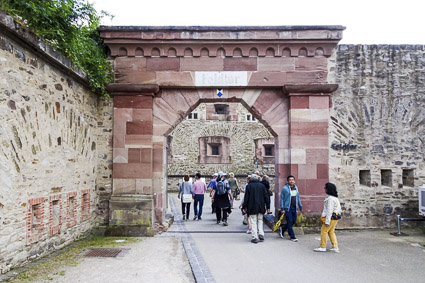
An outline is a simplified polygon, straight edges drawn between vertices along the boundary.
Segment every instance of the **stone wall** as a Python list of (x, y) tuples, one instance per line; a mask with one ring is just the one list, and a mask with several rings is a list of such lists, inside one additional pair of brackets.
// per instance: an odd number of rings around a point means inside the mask
[[(110, 181), (110, 169), (107, 164), (110, 150), (107, 145), (111, 129), (109, 113), (102, 112), (105, 118), (98, 119), (98, 108), (100, 103), (108, 103), (100, 101), (98, 96), (90, 91), (83, 73), (71, 70), (69, 61), (35, 36), (24, 29), (3, 13), (0, 13), (0, 226), (0, 274), (13, 268), (65, 246), (92, 229), (97, 223), (96, 207), (99, 201), (96, 189), (97, 176), (104, 179), (101, 186), (106, 188)], [(105, 133), (98, 123), (106, 125)]]
[[(339, 84), (339, 89), (333, 94), (330, 127), (330, 181), (336, 181), (343, 204), (345, 217), (341, 224), (347, 227), (381, 227), (394, 226), (397, 213), (409, 217), (418, 217), (417, 187), (425, 183), (424, 159), (425, 155), (425, 54), (424, 45), (339, 45), (336, 56), (334, 78), (335, 82)], [(413, 169), (413, 176), (409, 177), (408, 172)], [(403, 179), (403, 169), (406, 174)]]
[[(246, 122), (246, 114), (249, 113), (240, 103), (237, 106), (236, 112), (239, 118), (237, 121), (230, 121), (206, 120), (207, 115), (206, 112), (207, 104), (202, 103), (193, 111), (200, 114), (200, 120), (191, 120), (185, 119), (169, 134), (169, 140), (168, 175), (177, 175), (192, 174), (199, 172), (204, 175), (210, 176), (214, 173), (220, 171), (244, 175), (249, 174), (258, 169), (268, 175), (274, 175), (274, 164), (264, 164), (263, 168), (260, 163), (257, 169), (255, 165), (255, 144), (253, 140), (263, 138), (273, 138), (272, 134), (259, 122)], [(199, 137), (222, 136), (230, 139), (230, 156), (231, 162), (220, 164), (199, 163), (198, 156), (200, 155), (199, 144)]]

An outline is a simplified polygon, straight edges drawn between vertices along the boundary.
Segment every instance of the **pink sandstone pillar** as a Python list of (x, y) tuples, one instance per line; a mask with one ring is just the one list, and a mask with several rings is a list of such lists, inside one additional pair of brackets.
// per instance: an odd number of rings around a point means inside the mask
[(312, 85), (307, 90), (299, 87), (289, 88), (290, 107), (289, 114), (289, 141), (291, 165), (290, 166), (290, 173), (295, 176), (297, 185), (299, 187), (304, 209), (307, 214), (316, 214), (320, 213), (323, 207), (324, 186), (329, 180), (329, 140), (328, 131), (330, 99), (329, 93), (336, 89), (337, 85)]

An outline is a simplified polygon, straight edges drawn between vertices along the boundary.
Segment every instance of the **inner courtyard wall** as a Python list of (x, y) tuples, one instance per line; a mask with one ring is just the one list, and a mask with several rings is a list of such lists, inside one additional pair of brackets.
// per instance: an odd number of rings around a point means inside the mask
[[(212, 175), (220, 171), (227, 173), (233, 172), (239, 180), (239, 184), (245, 184), (246, 176), (257, 170), (273, 178), (275, 174), (274, 159), (272, 163), (263, 164), (256, 155), (255, 148), (255, 139), (265, 139), (274, 143), (274, 137), (261, 123), (256, 120), (252, 121), (247, 121), (247, 115), (251, 115), (243, 105), (238, 103), (231, 103), (229, 106), (230, 110), (229, 114), (222, 115), (212, 114), (215, 105), (211, 103), (201, 103), (197, 108), (172, 131), (168, 137), (168, 187), (169, 191), (177, 190), (178, 185), (186, 173), (193, 177), (196, 172), (199, 172), (209, 180)], [(199, 162), (200, 148), (199, 137), (216, 136), (229, 138), (230, 142), (230, 162), (224, 163)], [(195, 112), (198, 119), (193, 119)]]
[[(423, 45), (339, 45), (333, 65), (332, 80), (339, 85), (339, 89), (332, 95), (332, 105), (330, 121), (330, 180), (336, 182), (343, 208), (344, 220), (338, 225), (348, 227), (395, 227), (397, 214), (403, 217), (418, 217), (418, 187), (425, 183), (425, 170), (424, 166), (425, 150), (425, 54)], [(413, 176), (403, 178), (403, 170), (413, 170)]]

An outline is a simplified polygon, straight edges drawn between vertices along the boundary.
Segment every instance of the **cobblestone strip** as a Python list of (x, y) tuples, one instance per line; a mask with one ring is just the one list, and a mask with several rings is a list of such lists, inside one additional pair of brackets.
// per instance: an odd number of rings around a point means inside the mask
[[(216, 282), (201, 254), (196, 245), (190, 233), (187, 229), (182, 219), (182, 216), (178, 212), (174, 199), (171, 198), (170, 201), (171, 210), (174, 215), (174, 221), (173, 226), (177, 229), (175, 236), (180, 238), (182, 242), (187, 256), (193, 272), (196, 282), (201, 283), (214, 283)], [(172, 231), (168, 232), (172, 234)]]

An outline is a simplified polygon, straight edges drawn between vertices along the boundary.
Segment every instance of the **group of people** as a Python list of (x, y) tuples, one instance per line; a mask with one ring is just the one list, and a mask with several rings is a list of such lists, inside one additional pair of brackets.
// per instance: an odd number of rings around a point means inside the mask
[[(244, 217), (243, 224), (248, 225), (247, 233), (251, 233), (251, 242), (255, 244), (264, 240), (263, 218), (265, 213), (270, 213), (270, 195), (272, 194), (267, 175), (260, 177), (258, 171), (254, 174), (248, 175), (246, 185), (240, 190), (237, 180), (231, 172), (228, 179), (225, 178), (226, 174), (222, 172), (215, 173), (212, 179), (207, 186), (201, 179), (200, 173), (196, 174), (194, 183), (189, 182), (189, 175), (184, 176), (184, 182), (180, 184), (179, 193), (182, 203), (182, 208), (183, 220), (189, 220), (191, 199), (194, 198), (194, 216), (193, 220), (202, 220), (202, 212), (205, 192), (210, 188), (210, 193), (212, 205), (212, 211), (216, 213), (217, 224), (223, 223), (224, 226), (228, 226), (227, 218), (232, 211), (233, 200), (238, 198), (241, 191), (245, 193), (240, 208)], [(331, 252), (339, 252), (335, 229), (338, 221), (341, 217), (341, 206), (338, 197), (336, 186), (331, 183), (326, 183), (324, 188), (326, 193), (323, 211), (320, 219), (322, 223), (321, 232), (321, 241), (320, 247), (313, 250), (317, 252), (326, 252), (327, 237), (329, 237), (332, 244)], [(286, 222), (280, 226), (280, 237), (284, 238), (286, 230), (289, 235), (289, 239), (294, 242), (298, 241), (294, 232), (293, 227), (297, 219), (297, 210), (302, 211), (302, 205), (298, 188), (295, 182), (295, 177), (291, 175), (287, 177), (287, 182), (282, 188), (280, 194), (280, 206), (279, 211), (280, 215), (284, 214)]]

